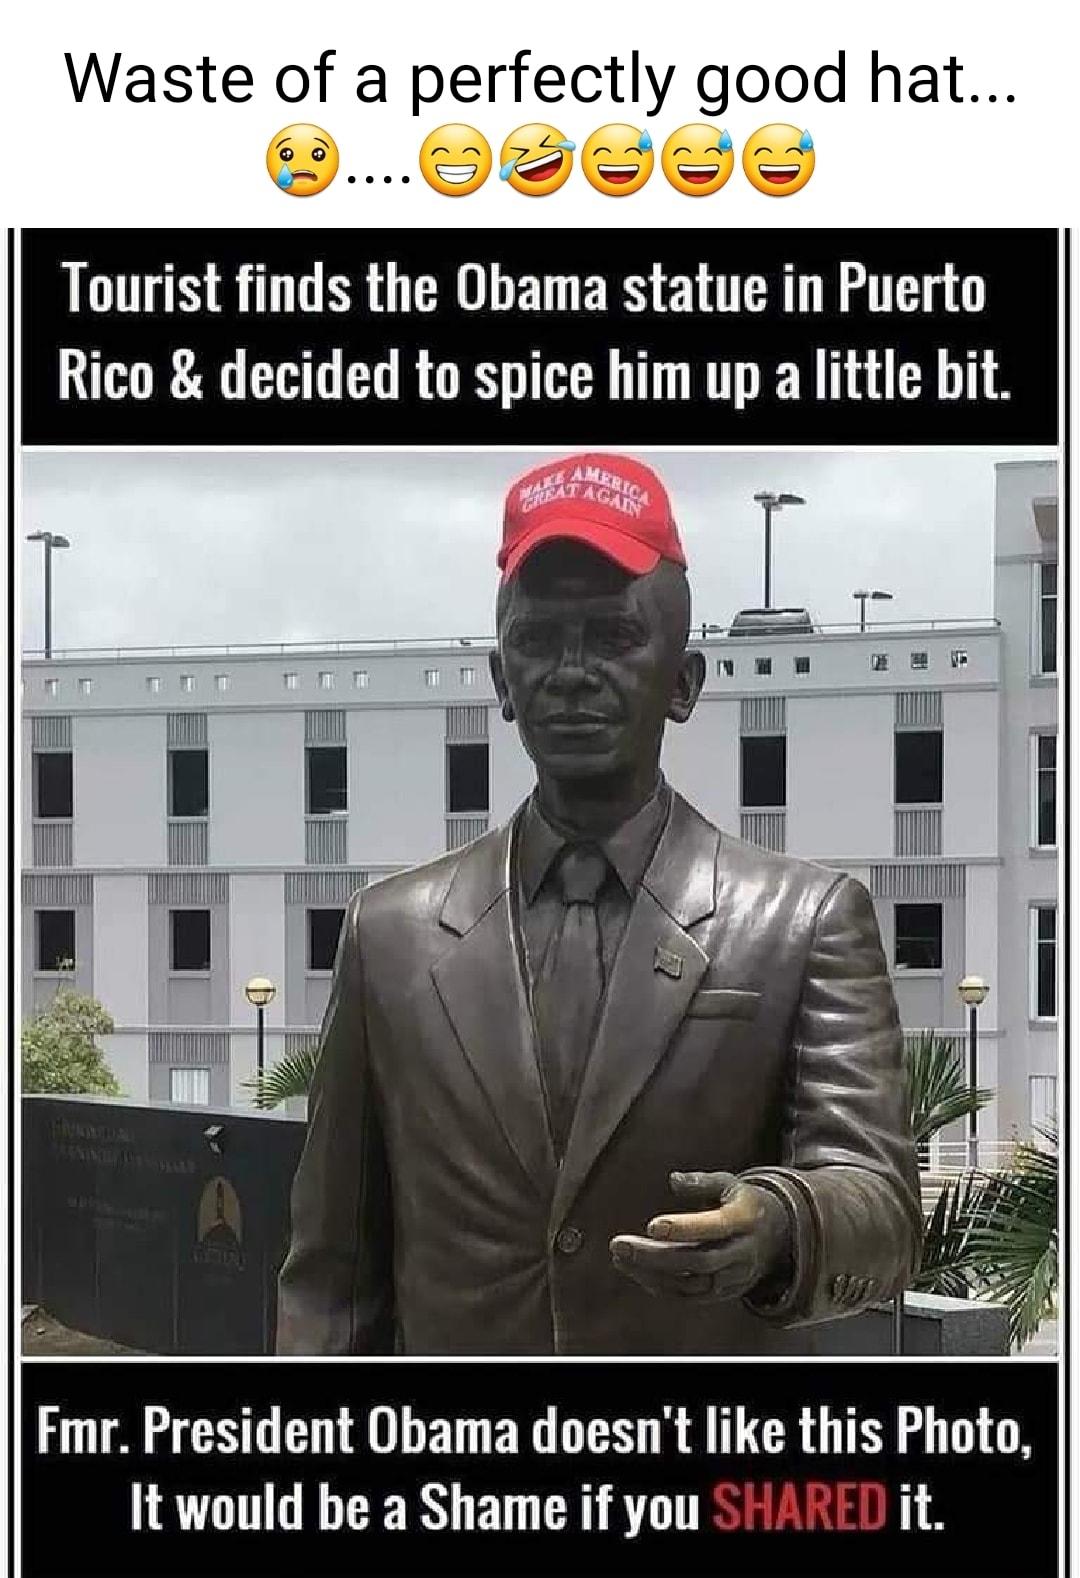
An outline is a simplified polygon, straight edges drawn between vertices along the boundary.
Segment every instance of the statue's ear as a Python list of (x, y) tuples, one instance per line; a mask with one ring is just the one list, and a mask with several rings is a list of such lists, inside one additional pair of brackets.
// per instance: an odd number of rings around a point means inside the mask
[(684, 723), (690, 717), (704, 684), (706, 676), (706, 659), (700, 651), (687, 651), (683, 656), (678, 672), (674, 694), (667, 715), (675, 723)]
[(513, 723), (515, 715), (505, 678), (500, 654), (496, 648), (489, 654), (489, 665), (492, 681), (504, 720)]

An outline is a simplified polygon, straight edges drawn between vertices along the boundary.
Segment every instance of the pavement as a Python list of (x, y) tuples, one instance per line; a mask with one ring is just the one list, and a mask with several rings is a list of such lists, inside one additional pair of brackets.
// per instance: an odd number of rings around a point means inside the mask
[(138, 1356), (144, 1351), (131, 1348), (109, 1340), (73, 1330), (62, 1324), (37, 1305), (23, 1306), (21, 1325), (23, 1357), (99, 1357)]

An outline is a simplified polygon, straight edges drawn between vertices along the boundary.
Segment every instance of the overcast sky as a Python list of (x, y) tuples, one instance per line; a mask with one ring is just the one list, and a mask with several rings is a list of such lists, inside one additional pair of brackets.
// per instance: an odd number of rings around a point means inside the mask
[[(350, 454), (279, 452), (260, 454), (93, 454), (44, 452), (23, 456), (24, 529), (58, 531), (71, 539), (71, 550), (54, 555), (54, 649), (484, 635), (491, 631), (502, 495), (515, 475), (550, 456), (542, 453)], [(853, 588), (890, 590), (895, 601), (874, 611), (900, 621), (991, 616), (994, 460), (1048, 457), (1040, 451), (919, 453), (638, 453), (658, 470), (671, 493), (690, 568), (696, 621), (727, 623), (738, 609), (762, 602), (763, 518), (752, 494), (762, 488), (802, 493), (808, 504), (781, 513), (774, 525), (774, 604), (806, 606), (819, 624), (854, 618)], [(23, 647), (42, 647), (42, 551), (23, 543), (22, 580)]]

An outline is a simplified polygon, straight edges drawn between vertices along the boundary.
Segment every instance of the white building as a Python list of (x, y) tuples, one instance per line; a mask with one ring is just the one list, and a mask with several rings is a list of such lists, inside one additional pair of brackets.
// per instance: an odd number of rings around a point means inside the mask
[[(76, 985), (102, 1000), (117, 1024), (106, 1051), (130, 1097), (244, 1103), (255, 1060), (254, 1014), (242, 991), (251, 975), (268, 975), (279, 988), (268, 1013), (268, 1058), (311, 1038), (324, 1010), (341, 911), (352, 888), (469, 840), (510, 813), (532, 785), (531, 765), (495, 705), (484, 644), (458, 640), (427, 644), (62, 654), (24, 664), (23, 1003), (26, 1015), (54, 994), (65, 962), (73, 960)], [(1052, 463), (1007, 463), (996, 468), (995, 620), (704, 638), (708, 683), (690, 724), (669, 730), (665, 766), (671, 780), (717, 824), (763, 844), (842, 868), (864, 881), (873, 896), (905, 1026), (962, 1032), (965, 1020), (955, 983), (967, 972), (987, 977), (992, 990), (980, 1013), (980, 1079), (999, 1093), (979, 1122), (986, 1139), (1025, 1135), (1057, 1110), (1057, 483)]]

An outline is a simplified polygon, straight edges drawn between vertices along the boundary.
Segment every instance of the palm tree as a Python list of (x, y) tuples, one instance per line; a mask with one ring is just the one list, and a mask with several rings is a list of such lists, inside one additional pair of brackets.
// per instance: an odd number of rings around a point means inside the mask
[(318, 1052), (317, 1043), (313, 1040), (294, 1052), (289, 1053), (261, 1073), (243, 1081), (244, 1085), (254, 1091), (254, 1105), (263, 1110), (272, 1109), (288, 1099), (308, 1096), (316, 1065)]

